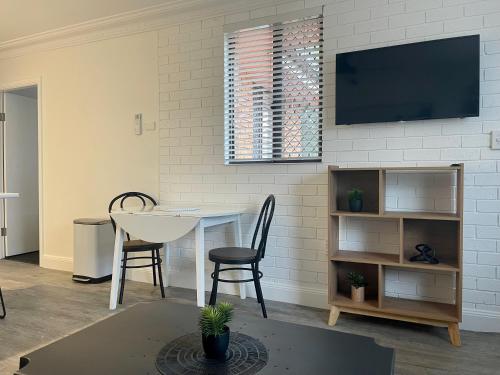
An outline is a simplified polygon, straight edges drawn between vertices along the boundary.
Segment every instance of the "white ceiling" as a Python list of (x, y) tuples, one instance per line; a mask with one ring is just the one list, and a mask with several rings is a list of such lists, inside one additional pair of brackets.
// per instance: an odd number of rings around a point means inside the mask
[(87, 21), (162, 4), (170, 2), (173, 0), (42, 0), (0, 0), (0, 12), (1, 16), (0, 25), (0, 43), (27, 36)]

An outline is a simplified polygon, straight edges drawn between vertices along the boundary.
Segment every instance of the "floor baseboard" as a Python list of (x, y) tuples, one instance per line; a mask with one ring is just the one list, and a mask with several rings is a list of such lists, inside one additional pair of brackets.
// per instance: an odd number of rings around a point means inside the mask
[(51, 255), (44, 255), (40, 257), (40, 267), (51, 269), (60, 270), (69, 272), (73, 272), (73, 259), (68, 257), (63, 257)]
[(460, 323), (460, 328), (466, 330), (481, 332), (493, 332), (500, 333), (500, 312), (489, 311), (464, 308), (463, 311), (463, 317), (461, 325)]

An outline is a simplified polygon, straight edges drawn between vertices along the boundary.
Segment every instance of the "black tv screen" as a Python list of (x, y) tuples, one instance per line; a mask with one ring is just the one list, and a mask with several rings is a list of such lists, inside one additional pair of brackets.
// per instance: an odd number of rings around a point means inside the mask
[(479, 116), (479, 35), (468, 36), (423, 42), (338, 54), (336, 58), (336, 124), (370, 123)]

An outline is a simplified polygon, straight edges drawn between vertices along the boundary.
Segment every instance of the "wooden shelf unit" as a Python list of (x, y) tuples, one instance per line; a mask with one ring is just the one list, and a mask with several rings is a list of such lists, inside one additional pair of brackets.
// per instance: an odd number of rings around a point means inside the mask
[[(329, 262), (329, 302), (331, 306), (329, 325), (335, 325), (340, 312), (345, 312), (447, 327), (451, 343), (456, 346), (461, 346), (458, 325), (462, 318), (462, 262), (463, 230), (463, 202), (464, 168), (462, 164), (448, 166), (370, 168), (340, 168), (336, 166), (329, 166), (329, 203), (328, 234)], [(388, 172), (415, 173), (445, 173), (456, 174), (456, 206), (454, 213), (395, 211), (385, 211), (386, 176)], [(454, 304), (433, 302), (385, 296), (384, 280), (386, 267), (429, 272), (449, 273), (455, 280)], [(399, 252), (387, 253), (344, 249), (340, 249), (339, 232), (340, 219), (354, 218), (394, 220), (398, 223), (399, 233)], [(362, 304), (352, 301), (346, 275), (350, 270), (362, 273), (367, 280), (366, 300)], [(415, 246), (418, 242), (432, 244), (438, 252), (439, 264), (435, 265), (416, 262), (410, 262), (409, 258), (415, 254)], [(364, 191), (362, 212), (348, 212), (347, 194), (353, 187)]]

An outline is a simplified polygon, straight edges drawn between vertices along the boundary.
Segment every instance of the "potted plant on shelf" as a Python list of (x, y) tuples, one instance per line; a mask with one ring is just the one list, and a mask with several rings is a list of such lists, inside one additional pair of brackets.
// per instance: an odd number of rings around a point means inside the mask
[(348, 280), (351, 285), (351, 299), (355, 302), (360, 302), (358, 303), (364, 302), (365, 296), (365, 287), (367, 284), (363, 275), (359, 273), (355, 272), (349, 272), (347, 276)]
[(363, 191), (355, 188), (348, 192), (349, 208), (351, 212), (358, 212), (362, 211), (363, 205)]
[(233, 313), (233, 307), (230, 303), (222, 302), (214, 306), (206, 306), (201, 309), (199, 324), (202, 335), (202, 344), (206, 357), (210, 359), (225, 360), (226, 352), (229, 346), (230, 330), (227, 324), (231, 321)]

